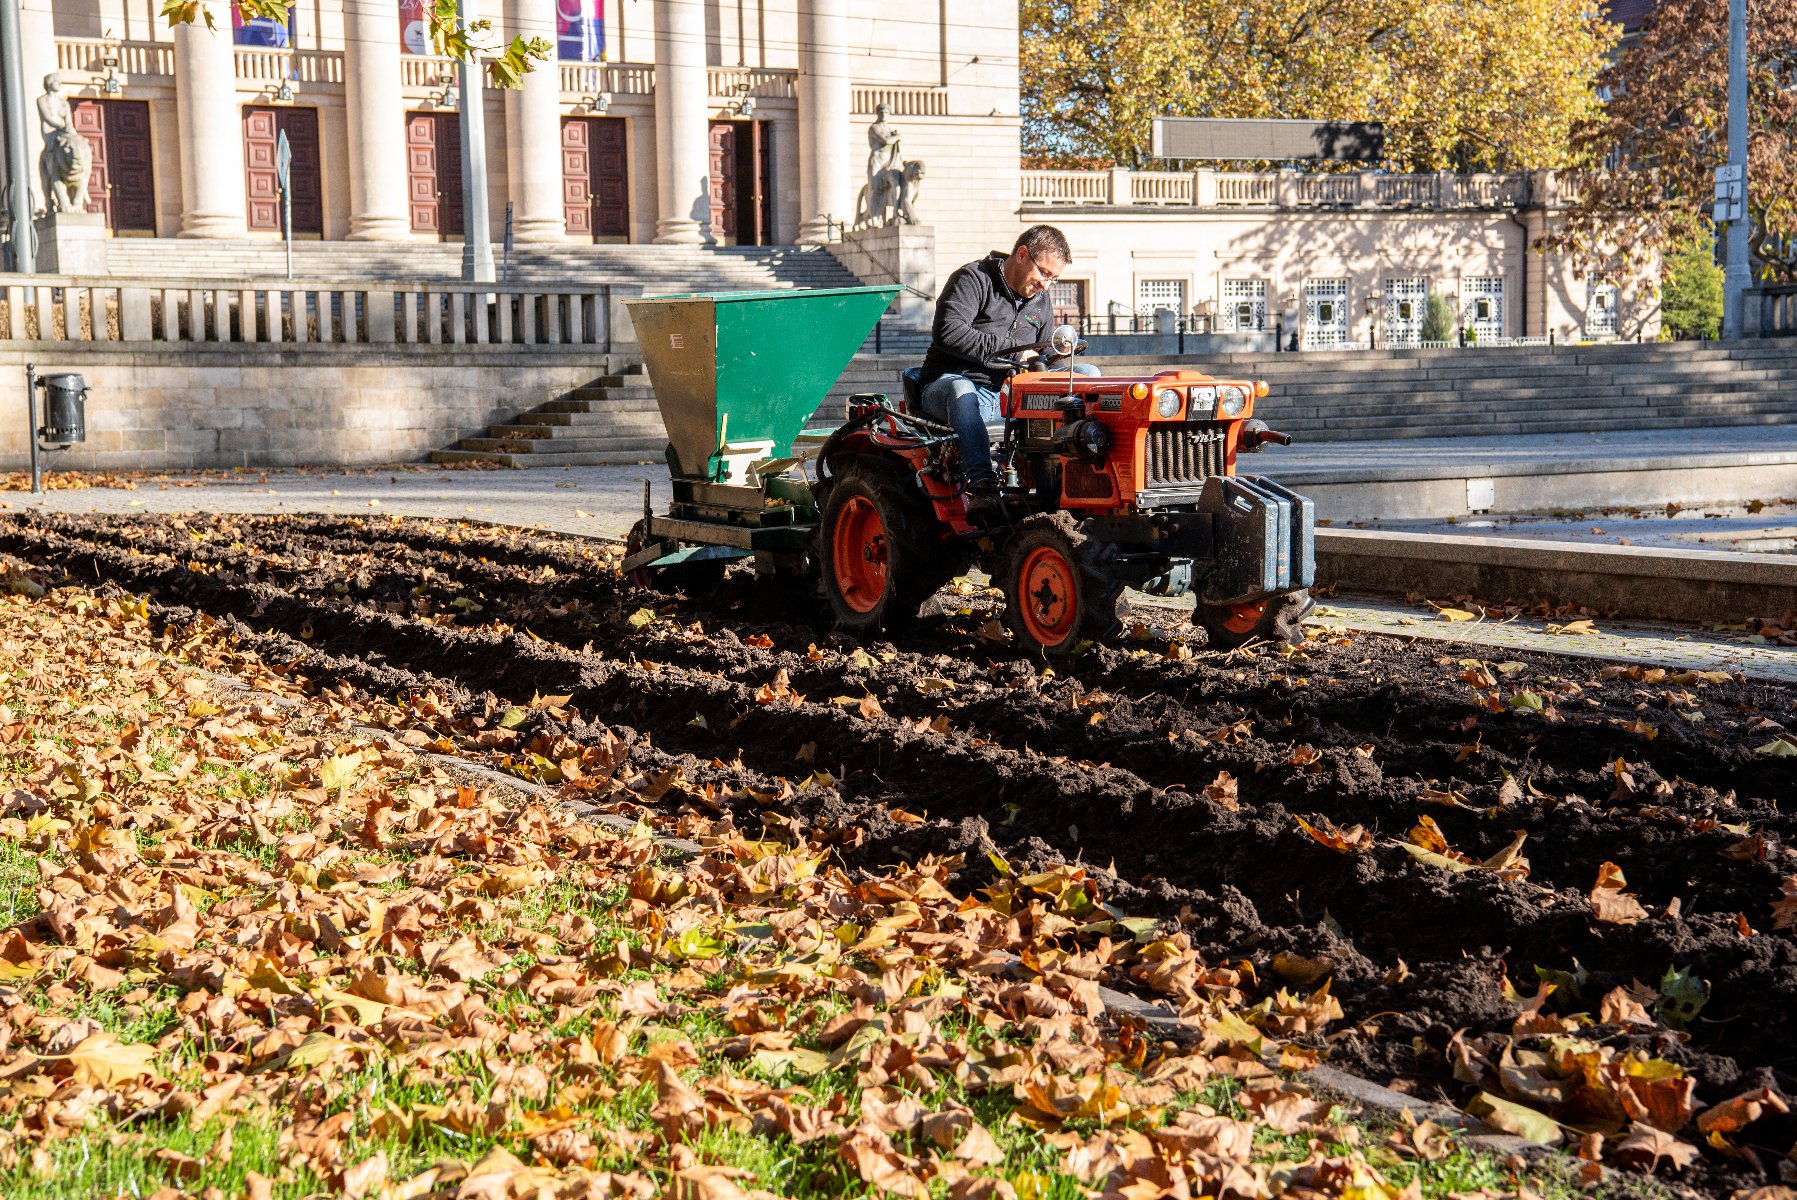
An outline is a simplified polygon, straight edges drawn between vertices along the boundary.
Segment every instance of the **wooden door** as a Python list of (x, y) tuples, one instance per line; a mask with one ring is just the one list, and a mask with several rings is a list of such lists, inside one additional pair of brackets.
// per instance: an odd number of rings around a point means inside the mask
[(286, 132), (291, 153), (290, 178), (293, 235), (323, 237), (322, 191), (319, 152), (317, 109), (305, 108), (247, 106), (243, 109), (246, 175), (247, 227), (253, 231), (281, 232), (281, 200), (276, 162), (279, 134)]
[(772, 239), (772, 154), (767, 122), (722, 121), (712, 123), (710, 182), (713, 237), (721, 244), (742, 245), (768, 245)]
[(155, 235), (154, 179), (148, 102), (84, 99), (71, 103), (73, 127), (88, 140), (94, 159), (88, 183), (86, 211), (103, 213), (109, 230), (116, 234)]
[(741, 222), (737, 125), (733, 122), (714, 122), (710, 129), (710, 176), (711, 234), (719, 244), (737, 245)]
[(459, 119), (456, 113), (433, 113), (413, 112), (407, 116), (407, 145), (410, 219), (412, 232), (438, 235), (441, 239), (464, 235)]
[(604, 240), (628, 240), (628, 167), (625, 119), (605, 117), (570, 117), (563, 120), (562, 135), (564, 213), (566, 231), (570, 237)]

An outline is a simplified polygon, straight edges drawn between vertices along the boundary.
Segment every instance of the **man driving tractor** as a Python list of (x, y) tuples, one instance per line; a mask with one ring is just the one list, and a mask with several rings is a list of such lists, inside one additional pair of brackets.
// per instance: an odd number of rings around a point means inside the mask
[[(1023, 232), (1008, 255), (997, 250), (954, 271), (938, 298), (929, 350), (923, 363), (921, 403), (925, 413), (952, 426), (960, 443), (965, 488), (970, 496), (968, 518), (978, 524), (991, 524), (1003, 519), (987, 424), (999, 422), (999, 373), (988, 361), (995, 355), (1019, 345), (1045, 342), (1054, 323), (1049, 287), (1068, 265), (1072, 256), (1065, 235), (1050, 225), (1036, 225)], [(1099, 371), (1085, 363), (1075, 363), (1075, 372), (1095, 376)]]

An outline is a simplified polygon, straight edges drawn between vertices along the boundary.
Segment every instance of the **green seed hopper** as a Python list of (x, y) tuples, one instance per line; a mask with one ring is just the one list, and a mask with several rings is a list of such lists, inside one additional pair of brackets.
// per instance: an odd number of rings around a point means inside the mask
[(646, 583), (658, 578), (690, 588), (720, 574), (729, 560), (755, 554), (779, 569), (804, 555), (817, 512), (792, 444), (899, 290), (896, 286), (679, 295), (626, 302), (669, 439), (667, 455), (674, 499), (666, 515), (652, 513), (646, 484), (644, 519), (632, 532), (624, 567)]

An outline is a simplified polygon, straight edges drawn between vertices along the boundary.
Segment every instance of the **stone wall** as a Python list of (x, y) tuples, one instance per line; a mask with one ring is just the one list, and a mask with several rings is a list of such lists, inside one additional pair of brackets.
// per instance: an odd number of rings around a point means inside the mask
[(236, 346), (72, 345), (65, 343), (0, 344), (0, 379), (8, 380), (9, 418), (0, 423), (0, 468), (21, 469), (29, 462), (22, 399), (26, 363), (35, 363), (41, 373), (79, 371), (91, 389), (87, 404), (87, 442), (46, 460), (54, 468), (110, 470), (356, 465), (417, 461), (429, 453), (607, 374), (613, 364), (589, 348), (536, 346), (513, 351), (430, 346), (421, 352), (393, 346), (320, 345), (289, 349)]

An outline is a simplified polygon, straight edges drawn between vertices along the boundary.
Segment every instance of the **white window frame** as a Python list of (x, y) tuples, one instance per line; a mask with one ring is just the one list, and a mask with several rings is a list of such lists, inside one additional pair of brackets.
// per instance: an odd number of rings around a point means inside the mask
[(1492, 276), (1463, 276), (1461, 280), (1461, 328), (1474, 331), (1477, 342), (1484, 343), (1506, 337), (1506, 311), (1507, 281), (1504, 275)]
[[(1430, 280), (1426, 277), (1411, 276), (1407, 277), (1388, 277), (1384, 282), (1385, 297), (1383, 331), (1384, 346), (1394, 348), (1412, 348), (1420, 346), (1422, 330), (1427, 316)], [(1411, 305), (1411, 315), (1406, 319), (1402, 314), (1405, 304)]]
[(1238, 278), (1224, 278), (1219, 281), (1220, 292), (1217, 327), (1219, 332), (1265, 332), (1268, 328), (1268, 305), (1269, 285), (1266, 279)]
[(1302, 332), (1301, 346), (1307, 350), (1347, 349), (1352, 343), (1352, 316), (1349, 304), (1350, 282), (1346, 277), (1307, 278), (1303, 281)]
[[(1169, 308), (1182, 317), (1185, 315), (1190, 288), (1188, 277), (1158, 276), (1138, 277), (1136, 284), (1136, 313), (1142, 316), (1151, 316), (1160, 309)], [(1163, 298), (1150, 298), (1151, 293), (1158, 288), (1170, 290), (1177, 295), (1177, 303), (1169, 303)]]
[(1598, 281), (1590, 283), (1584, 323), (1584, 334), (1587, 339), (1616, 339), (1619, 335), (1620, 290), (1615, 283)]

